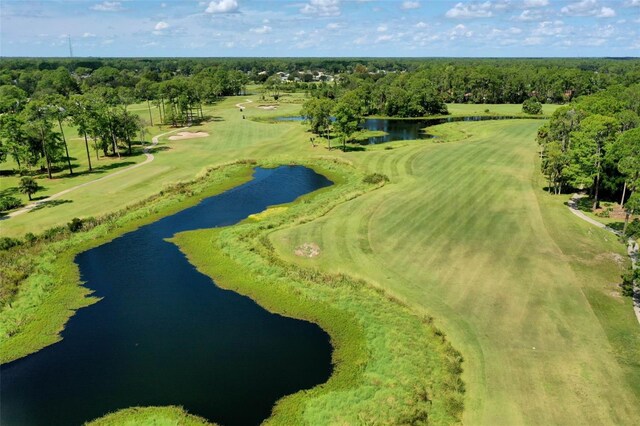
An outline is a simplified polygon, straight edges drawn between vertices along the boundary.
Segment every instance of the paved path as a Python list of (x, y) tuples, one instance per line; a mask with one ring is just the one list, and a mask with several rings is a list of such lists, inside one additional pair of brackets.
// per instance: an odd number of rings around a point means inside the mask
[(25, 213), (42, 204), (58, 198), (71, 192), (76, 190), (113, 177), (143, 166), (153, 161), (154, 159), (154, 155), (148, 151), (159, 143), (159, 137), (172, 133), (187, 129), (189, 127), (184, 127), (182, 128), (176, 129), (157, 135), (152, 138), (152, 143), (144, 148), (145, 161), (106, 175), (100, 178), (77, 185), (57, 193), (38, 201), (31, 203), (20, 209), (12, 212), (3, 217), (5, 220)]
[[(622, 233), (607, 226), (587, 216), (578, 209), (577, 205), (580, 195), (574, 194), (569, 201), (568, 204), (570, 210), (573, 214), (590, 223), (600, 228), (613, 233), (618, 236), (622, 237)], [(639, 251), (638, 243), (633, 239), (629, 238), (627, 246), (627, 252), (632, 262), (632, 266), (635, 270), (638, 267)], [(633, 300), (634, 301), (633, 306), (638, 321), (640, 324), (640, 287), (635, 286)]]
[(244, 102), (243, 102), (235, 104), (236, 107), (238, 108), (242, 108), (242, 105), (250, 103), (253, 103), (253, 101), (249, 99), (248, 99)]

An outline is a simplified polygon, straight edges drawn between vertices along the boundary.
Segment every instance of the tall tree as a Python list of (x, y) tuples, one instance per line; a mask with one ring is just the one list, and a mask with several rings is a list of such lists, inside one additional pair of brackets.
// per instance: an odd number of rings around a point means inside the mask
[(76, 127), (78, 131), (84, 138), (89, 170), (92, 171), (92, 165), (88, 141), (88, 132), (90, 128), (91, 112), (91, 106), (87, 97), (80, 95), (74, 95), (69, 102), (69, 108), (72, 122)]
[(41, 154), (44, 159), (49, 179), (52, 179), (52, 168), (53, 164), (60, 160), (63, 147), (60, 134), (52, 130), (54, 117), (48, 104), (37, 100), (33, 100), (25, 107), (24, 114), (26, 123), (25, 128), (28, 134), (39, 142), (41, 150)]
[(572, 162), (568, 168), (573, 182), (576, 186), (591, 187), (591, 192), (593, 196), (593, 209), (599, 208), (599, 193), (605, 156), (608, 149), (615, 139), (619, 124), (615, 118), (596, 114), (587, 117), (580, 123), (580, 129), (571, 133), (572, 143), (571, 152)]
[(358, 126), (361, 119), (363, 107), (362, 102), (356, 91), (349, 91), (342, 96), (333, 109), (333, 114), (335, 118), (334, 124), (334, 128), (342, 139), (343, 145), (343, 149), (346, 149), (346, 141), (358, 130)]
[(301, 113), (307, 123), (309, 123), (312, 132), (320, 135), (324, 134), (327, 139), (329, 150), (331, 146), (329, 133), (331, 125), (331, 114), (334, 104), (332, 100), (325, 98), (311, 98), (304, 102)]

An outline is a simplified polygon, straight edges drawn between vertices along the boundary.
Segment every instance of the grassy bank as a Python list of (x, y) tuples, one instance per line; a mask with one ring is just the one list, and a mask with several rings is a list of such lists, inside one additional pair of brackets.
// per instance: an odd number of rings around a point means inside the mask
[(200, 271), (215, 278), (217, 284), (250, 297), (271, 311), (317, 323), (330, 334), (334, 348), (333, 361), (336, 369), (328, 382), (315, 388), (286, 397), (277, 404), (267, 424), (413, 424), (429, 420), (429, 424), (449, 424), (457, 422), (462, 412), (464, 387), (460, 379), (462, 357), (448, 343), (429, 317), (417, 315), (404, 305), (365, 281), (342, 274), (328, 274), (283, 262), (276, 256), (267, 236), (276, 230), (311, 221), (328, 213), (334, 206), (363, 194), (376, 186), (363, 184), (361, 174), (348, 165), (315, 162), (311, 164), (338, 183), (334, 186), (304, 197), (284, 208), (273, 208), (269, 214), (258, 215), (242, 224), (229, 228), (191, 231), (179, 234), (173, 240)]
[(186, 412), (180, 407), (169, 406), (167, 407), (134, 407), (122, 410), (112, 413), (90, 422), (86, 423), (86, 426), (129, 426), (142, 425), (165, 426), (215, 426), (213, 424), (200, 417), (192, 415)]
[[(361, 195), (376, 187), (362, 183), (362, 174), (343, 161), (315, 160), (306, 164), (327, 175), (338, 184), (302, 198), (284, 208), (277, 208), (231, 228), (187, 232), (176, 237), (176, 241), (201, 271), (217, 278), (222, 285), (248, 295), (272, 311), (317, 322), (330, 333), (335, 349), (333, 356), (335, 371), (329, 382), (319, 387), (290, 396), (279, 402), (270, 421), (275, 424), (369, 422), (400, 423), (428, 419), (435, 424), (449, 424), (457, 421), (462, 411), (464, 387), (460, 379), (462, 357), (448, 343), (427, 317), (415, 315), (410, 309), (361, 280), (288, 266), (275, 257), (265, 235), (272, 230), (312, 220), (326, 213), (340, 203)], [(72, 259), (77, 253), (104, 242), (136, 227), (193, 204), (201, 198), (221, 191), (248, 178), (247, 165), (233, 165), (209, 173), (194, 183), (167, 189), (164, 194), (118, 214), (91, 229), (45, 245), (34, 244), (31, 256), (43, 258), (11, 304), (0, 316), (3, 331), (0, 354), (2, 361), (15, 359), (58, 340), (60, 331), (73, 310), (94, 302), (88, 295), (88, 290), (78, 285), (78, 270)], [(185, 414), (170, 406), (159, 418), (156, 411), (125, 410), (103, 419), (104, 424), (151, 419), (182, 419)], [(50, 282), (45, 288), (37, 287), (37, 282)], [(281, 162), (275, 160), (261, 165), (274, 166)], [(54, 298), (55, 294), (65, 295), (67, 299)]]
[(74, 261), (75, 256), (81, 252), (104, 243), (128, 231), (195, 204), (201, 199), (221, 192), (248, 180), (251, 175), (251, 165), (237, 164), (219, 170), (211, 169), (190, 185), (178, 184), (167, 187), (160, 193), (120, 211), (98, 218), (95, 227), (85, 232), (70, 233), (64, 227), (41, 235), (33, 242), (2, 252), (3, 274), (3, 287), (9, 285), (9, 272), (14, 264), (19, 266), (25, 261), (29, 268), (27, 276), (20, 284), (17, 293), (7, 299), (0, 313), (0, 364), (28, 355), (58, 341), (64, 325), (76, 310), (96, 302), (87, 288), (79, 285), (80, 281), (78, 268)]

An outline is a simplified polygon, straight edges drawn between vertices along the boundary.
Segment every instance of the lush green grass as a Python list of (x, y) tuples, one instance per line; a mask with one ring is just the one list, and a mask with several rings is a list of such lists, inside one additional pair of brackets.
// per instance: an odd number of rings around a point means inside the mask
[(135, 426), (139, 425), (158, 426), (193, 426), (214, 425), (202, 418), (189, 414), (179, 407), (169, 406), (165, 407), (134, 407), (118, 411), (104, 416), (86, 424), (88, 426)]
[(247, 295), (272, 311), (318, 323), (331, 334), (335, 371), (327, 383), (280, 400), (267, 424), (418, 424), (428, 418), (430, 424), (449, 424), (457, 422), (463, 406), (463, 385), (460, 380), (461, 358), (432, 324), (431, 319), (422, 317), (365, 282), (342, 275), (324, 274), (285, 263), (275, 256), (266, 236), (275, 230), (312, 220), (326, 213), (335, 205), (362, 193), (371, 187), (362, 183), (362, 175), (352, 168), (342, 165), (313, 162), (339, 184), (301, 199), (285, 208), (276, 208), (244, 224), (225, 229), (200, 230), (179, 234), (173, 239), (200, 271), (214, 277), (219, 285)]
[[(308, 271), (286, 265), (275, 257), (265, 235), (273, 230), (314, 219), (338, 204), (376, 188), (362, 183), (362, 174), (341, 161), (315, 160), (308, 164), (329, 175), (337, 184), (257, 217), (233, 228), (195, 231), (178, 235), (175, 240), (202, 271), (216, 277), (224, 286), (249, 295), (268, 308), (283, 314), (317, 322), (330, 332), (335, 348), (333, 359), (336, 370), (327, 384), (290, 396), (279, 403), (270, 422), (275, 424), (380, 422), (394, 424), (429, 418), (432, 424), (449, 424), (456, 421), (463, 408), (463, 386), (460, 379), (461, 357), (446, 341), (429, 319), (416, 313), (360, 280)], [(23, 288), (15, 304), (1, 313), (0, 360), (7, 362), (59, 339), (55, 333), (77, 306), (66, 306), (50, 296), (55, 293), (73, 296), (73, 301), (89, 304), (95, 300), (82, 298), (88, 291), (78, 285), (77, 266), (71, 262), (77, 252), (102, 243), (141, 224), (189, 205), (201, 198), (228, 187), (247, 177), (247, 166), (228, 166), (192, 184), (178, 186), (162, 196), (143, 203), (89, 230), (54, 243), (34, 246), (32, 257), (43, 259)], [(157, 418), (156, 413), (139, 412), (135, 409), (116, 413), (109, 424), (127, 419), (133, 422)], [(183, 416), (172, 408), (165, 414)], [(43, 288), (36, 286), (38, 282), (53, 283)], [(281, 161), (263, 163), (273, 167)]]
[[(291, 159), (321, 152), (321, 147), (313, 148), (305, 135), (305, 128), (299, 123), (283, 123), (279, 124), (261, 123), (243, 118), (234, 104), (244, 101), (244, 97), (226, 99), (213, 111), (214, 121), (202, 126), (194, 126), (191, 131), (205, 130), (211, 137), (190, 140), (170, 141), (165, 137), (161, 138), (153, 162), (134, 170), (79, 189), (62, 197), (67, 202), (18, 216), (2, 223), (3, 235), (8, 236), (40, 231), (61, 223), (66, 223), (74, 217), (96, 216), (124, 207), (159, 191), (166, 185), (179, 181), (190, 180), (206, 167), (244, 158), (265, 158), (277, 155)], [(245, 116), (273, 113), (259, 109), (260, 103), (254, 95), (255, 103), (246, 105)], [(64, 185), (56, 185), (55, 191), (65, 189)], [(44, 185), (54, 185), (53, 181), (45, 180)], [(300, 105), (292, 105), (295, 111)], [(67, 186), (74, 186), (79, 180)]]
[[(323, 218), (273, 234), (271, 238), (279, 256), (303, 266), (370, 279), (416, 309), (431, 314), (465, 358), (466, 407), (463, 422), (470, 424), (632, 424), (640, 415), (640, 380), (640, 331), (629, 300), (621, 299), (616, 284), (627, 261), (622, 246), (609, 234), (585, 223), (568, 212), (564, 198), (547, 195), (538, 181), (534, 135), (541, 122), (520, 120), (456, 124), (470, 138), (448, 144), (409, 144), (398, 149), (353, 153), (348, 156), (358, 167), (388, 175), (392, 182), (383, 188), (338, 206)], [(294, 248), (307, 241), (319, 244), (322, 253), (314, 259), (295, 257)]]
[[(451, 115), (506, 115), (510, 116), (515, 115), (527, 115), (522, 113), (522, 104), (452, 104), (446, 104)], [(550, 115), (561, 105), (552, 104), (543, 104), (543, 115)]]
[[(465, 359), (464, 378), (466, 389), (464, 424), (631, 424), (639, 416), (640, 331), (628, 300), (618, 297), (617, 281), (626, 261), (623, 247), (609, 235), (572, 216), (564, 204), (566, 199), (545, 194), (537, 177), (535, 133), (541, 121), (527, 120), (451, 124), (433, 128), (442, 137), (438, 140), (394, 143), (360, 152), (343, 153), (310, 146), (304, 126), (297, 123), (265, 123), (248, 119), (275, 113), (258, 109), (259, 102), (245, 105), (245, 120), (234, 105), (245, 97), (225, 100), (214, 110), (217, 120), (201, 127), (212, 135), (208, 138), (171, 142), (164, 139), (153, 163), (69, 194), (70, 203), (22, 215), (2, 223), (3, 235), (15, 235), (69, 221), (73, 216), (99, 215), (134, 203), (172, 182), (190, 179), (206, 166), (240, 158), (268, 158), (280, 163), (309, 161), (330, 155), (354, 164), (354, 175), (379, 171), (392, 178), (390, 184), (337, 206), (318, 219), (315, 211), (291, 229), (280, 229), (269, 237), (276, 249), (275, 256), (262, 236), (270, 221), (300, 213), (291, 208), (263, 217), (243, 243), (239, 238), (249, 228), (237, 227), (215, 234), (212, 230), (188, 235), (194, 248), (184, 247), (197, 265), (209, 242), (225, 246), (223, 265), (243, 265), (227, 272), (201, 268), (238, 291), (252, 293), (255, 281), (273, 284), (274, 278), (293, 270), (293, 276), (277, 280), (273, 288), (294, 289), (306, 298), (323, 297), (324, 291), (310, 291), (296, 282), (304, 269), (288, 268), (279, 258), (308, 269), (311, 278), (331, 277), (344, 272), (355, 280), (363, 279), (394, 295), (420, 314), (431, 315)], [(323, 403), (341, 413), (348, 406), (377, 415), (405, 399), (381, 401), (378, 396), (410, 395), (405, 386), (385, 380), (373, 386), (338, 393), (318, 394), (317, 404), (286, 398), (281, 409), (298, 419), (303, 405), (303, 419), (324, 419)], [(374, 334), (365, 334), (365, 341), (377, 356), (393, 346), (397, 352), (382, 356), (380, 364), (367, 371), (388, 373), (394, 356), (405, 357), (434, 342), (424, 336), (405, 354), (399, 340), (388, 340), (387, 324), (398, 324), (385, 313), (396, 304), (374, 305), (358, 310), (346, 295), (332, 300), (352, 315), (372, 315), (373, 330), (386, 337), (377, 341)], [(521, 106), (450, 105), (451, 113), (470, 115), (486, 109), (501, 114), (517, 114)], [(295, 257), (292, 251), (303, 242), (317, 242), (321, 248), (320, 256), (312, 259)], [(415, 372), (415, 379), (432, 380), (433, 367), (417, 371), (404, 364), (401, 373)], [(284, 116), (300, 107), (294, 101), (275, 111)], [(277, 299), (271, 308), (280, 311), (295, 298)], [(258, 253), (248, 250), (258, 237)], [(326, 205), (337, 201), (327, 194)], [(333, 420), (348, 422), (352, 416)], [(311, 315), (302, 308), (296, 314)], [(55, 298), (47, 306), (54, 309)]]

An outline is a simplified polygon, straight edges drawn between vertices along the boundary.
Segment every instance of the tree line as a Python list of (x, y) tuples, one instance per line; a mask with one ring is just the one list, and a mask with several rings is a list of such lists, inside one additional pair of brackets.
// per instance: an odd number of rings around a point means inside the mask
[(616, 86), (595, 94), (578, 98), (569, 104), (558, 108), (553, 114), (549, 122), (539, 129), (537, 139), (540, 146), (541, 169), (547, 180), (549, 191), (558, 194), (571, 190), (586, 190), (593, 199), (592, 208), (598, 209), (603, 196), (619, 197), (620, 205), (625, 208), (626, 215), (623, 233), (626, 233), (629, 217), (640, 210), (640, 83), (628, 87)]

